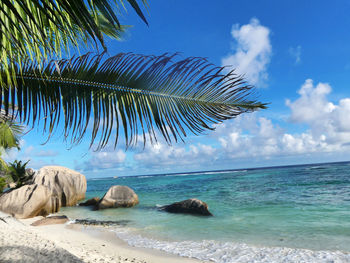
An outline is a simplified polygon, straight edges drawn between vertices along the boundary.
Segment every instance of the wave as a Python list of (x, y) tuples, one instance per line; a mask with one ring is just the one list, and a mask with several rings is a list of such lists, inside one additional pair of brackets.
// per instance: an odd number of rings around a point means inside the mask
[(159, 250), (185, 257), (189, 257), (207, 261), (211, 261), (219, 263), (225, 263), (238, 262), (242, 263), (247, 262), (267, 262), (271, 263), (276, 262), (298, 262), (311, 263), (334, 262), (350, 262), (350, 254), (345, 252), (337, 251), (314, 251), (306, 249), (298, 249), (282, 247), (261, 247), (253, 246), (242, 243), (222, 242), (210, 240), (196, 241), (182, 241), (178, 242), (170, 241), (162, 241), (144, 237), (138, 234), (131, 234), (130, 231), (124, 228), (113, 230), (119, 238), (125, 241), (130, 245), (136, 247), (150, 248)]
[(204, 172), (201, 174), (214, 174), (212, 175), (216, 174), (220, 174), (231, 173), (234, 171), (218, 171), (216, 172)]
[(183, 173), (181, 174), (167, 174), (163, 176), (168, 177), (182, 176), (195, 175), (203, 174), (201, 173)]
[(145, 178), (150, 178), (155, 177), (151, 175), (147, 175), (145, 176), (136, 176), (136, 178), (142, 178), (140, 179)]
[(96, 181), (103, 180), (110, 179), (112, 178), (90, 178), (87, 180)]
[(326, 166), (310, 166), (312, 167), (307, 167), (306, 170), (323, 170), (329, 168)]
[(233, 171), (221, 172), (224, 173), (244, 173), (248, 171), (249, 170), (231, 170)]
[[(161, 176), (168, 177), (172, 177), (198, 175), (206, 175), (210, 174), (214, 175), (218, 174), (235, 173), (243, 173), (248, 171), (246, 170), (226, 170), (224, 171), (209, 171), (197, 172), (179, 173), (164, 174), (150, 175), (145, 175), (133, 176), (131, 177), (140, 178), (149, 178)], [(119, 178), (125, 179), (129, 176), (124, 176), (122, 177)]]
[(165, 174), (164, 176), (168, 177), (169, 176), (173, 177), (176, 176), (181, 176), (198, 175), (207, 175), (211, 174), (212, 175), (221, 174), (234, 173), (238, 173), (242, 172), (243, 173), (248, 171), (246, 170), (230, 170), (228, 171), (216, 171), (198, 172), (185, 173), (175, 174)]

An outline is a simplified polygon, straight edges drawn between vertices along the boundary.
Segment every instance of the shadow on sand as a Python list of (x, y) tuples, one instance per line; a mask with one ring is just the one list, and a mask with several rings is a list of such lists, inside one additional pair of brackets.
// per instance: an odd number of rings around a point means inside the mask
[(79, 263), (83, 261), (74, 255), (63, 249), (57, 248), (53, 250), (45, 249), (35, 249), (27, 246), (23, 246), (17, 245), (19, 246), (0, 246), (0, 262), (5, 263), (40, 263), (48, 262), (51, 263)]

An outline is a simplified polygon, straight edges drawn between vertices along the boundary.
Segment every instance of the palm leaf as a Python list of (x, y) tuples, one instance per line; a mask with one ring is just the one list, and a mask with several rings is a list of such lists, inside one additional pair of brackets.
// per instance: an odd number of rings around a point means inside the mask
[[(16, 63), (20, 65), (23, 59), (29, 58), (33, 60), (39, 61), (55, 56), (61, 57), (62, 50), (69, 54), (69, 47), (73, 47), (77, 48), (82, 45), (86, 46), (90, 43), (100, 43), (106, 51), (106, 47), (104, 42), (103, 33), (116, 38), (126, 29), (120, 23), (118, 17), (123, 9), (125, 9), (123, 0), (117, 0), (113, 1), (107, 0), (25, 0), (0, 0), (0, 47), (1, 51), (0, 62), (0, 68), (8, 73), (4, 76), (0, 76), (0, 84), (5, 77), (9, 83), (14, 72), (10, 72)], [(140, 6), (136, 0), (126, 0), (143, 21), (147, 22), (141, 10)], [(142, 5), (146, 5), (146, 1), (142, 1)]]
[(19, 149), (19, 143), (20, 137), (23, 133), (24, 128), (20, 125), (17, 123), (8, 119), (5, 119), (5, 120), (1, 118), (0, 125), (0, 150), (7, 150), (11, 148), (15, 148)]
[(67, 60), (52, 61), (39, 65), (28, 60), (13, 70), (17, 75), (17, 85), (2, 86), (0, 91), (2, 99), (0, 105), (6, 112), (11, 110), (11, 105), (17, 104), (12, 110), (17, 112), (20, 121), (35, 126), (36, 122), (43, 119), (43, 126), (51, 134), (63, 121), (64, 129), (64, 136), (71, 139), (72, 144), (80, 142), (87, 130), (90, 123), (92, 124), (91, 146), (97, 142), (97, 149), (104, 147), (113, 135), (116, 147), (121, 128), (125, 137), (126, 146), (134, 145), (137, 141), (139, 132), (143, 134), (144, 142), (148, 139), (152, 142), (157, 141), (156, 130), (158, 130), (168, 143), (182, 139), (189, 133), (199, 134), (207, 130), (212, 130), (211, 124), (219, 123), (245, 112), (250, 112), (261, 108), (265, 108), (265, 104), (259, 102), (254, 99), (254, 87), (246, 85), (243, 78), (232, 71), (226, 73), (225, 69), (208, 63), (206, 59), (193, 57), (179, 60), (177, 55), (148, 56), (121, 53), (103, 60), (103, 55), (95, 55), (89, 54)]

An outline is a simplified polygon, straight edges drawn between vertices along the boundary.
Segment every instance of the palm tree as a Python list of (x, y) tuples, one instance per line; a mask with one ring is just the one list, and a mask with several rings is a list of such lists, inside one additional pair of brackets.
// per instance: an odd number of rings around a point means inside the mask
[[(0, 107), (4, 109), (6, 114), (10, 111), (16, 112), (19, 121), (34, 126), (41, 119), (45, 130), (51, 135), (60, 124), (64, 123), (64, 136), (71, 139), (72, 144), (80, 142), (92, 122), (91, 145), (97, 142), (97, 149), (104, 147), (113, 135), (116, 147), (121, 128), (125, 137), (126, 146), (135, 144), (141, 130), (144, 140), (157, 141), (157, 129), (168, 143), (182, 139), (189, 133), (197, 134), (212, 129), (212, 125), (233, 118), (242, 113), (265, 108), (265, 104), (256, 101), (253, 87), (245, 83), (244, 79), (233, 71), (227, 72), (223, 67), (216, 67), (202, 58), (193, 57), (181, 59), (175, 54), (166, 54), (159, 56), (147, 56), (128, 53), (122, 53), (106, 58), (105, 52), (100, 55), (87, 54), (75, 58), (46, 60), (46, 58), (59, 56), (62, 49), (69, 52), (69, 46), (77, 46), (81, 43), (99, 42), (105, 50), (103, 32), (115, 37), (124, 31), (114, 11), (123, 1), (115, 1), (113, 6), (106, 0), (78, 0), (74, 1), (62, 0), (8, 0), (0, 2), (0, 19), (1, 27), (0, 40), (2, 53), (0, 69)], [(147, 23), (139, 5), (136, 0), (127, 1), (141, 18)]]
[(2, 155), (7, 151), (13, 148), (19, 149), (20, 143), (20, 137), (23, 133), (23, 126), (20, 125), (12, 120), (2, 112), (0, 114), (0, 176), (5, 175), (8, 167), (7, 163), (3, 160)]

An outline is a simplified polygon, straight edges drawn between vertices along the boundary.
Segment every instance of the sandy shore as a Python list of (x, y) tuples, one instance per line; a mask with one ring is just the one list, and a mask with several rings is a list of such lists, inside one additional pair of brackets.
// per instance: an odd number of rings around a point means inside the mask
[(68, 226), (64, 225), (30, 226), (30, 224), (41, 217), (23, 220), (17, 220), (5, 214), (0, 212), (0, 262), (48, 262), (52, 263), (57, 262), (112, 262), (135, 263), (174, 263), (178, 262), (189, 263), (197, 263), (201, 261), (192, 259), (174, 256), (158, 251), (150, 249), (141, 249), (128, 246), (125, 242), (118, 240), (113, 233), (90, 227), (86, 228), (82, 226), (72, 225)]

